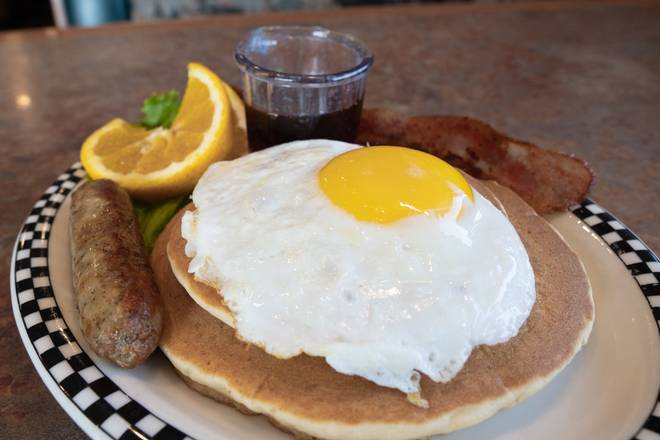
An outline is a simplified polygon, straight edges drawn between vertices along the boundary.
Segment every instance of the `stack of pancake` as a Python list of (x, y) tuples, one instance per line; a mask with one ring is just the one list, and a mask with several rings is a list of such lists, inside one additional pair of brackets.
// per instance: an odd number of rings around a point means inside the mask
[(492, 182), (477, 181), (468, 177), (470, 184), (502, 211), (515, 227), (527, 250), (536, 278), (536, 302), (529, 317), (517, 335), (505, 343), (475, 348), (459, 374), (447, 383), (436, 383), (423, 375), (421, 385), (423, 397), (428, 401), (428, 409), (411, 403), (400, 390), (380, 386), (361, 377), (340, 374), (328, 365), (324, 358), (301, 355), (288, 359), (279, 359), (236, 338), (231, 312), (222, 301), (222, 291), (198, 281), (188, 271), (189, 258), (185, 254), (185, 241), (181, 235), (181, 219), (185, 210), (195, 210), (192, 204), (182, 210), (170, 223), (157, 242), (151, 260), (164, 305), (164, 332), (159, 346), (188, 385), (199, 392), (250, 414), (263, 414), (276, 426), (304, 438), (349, 439), (402, 439), (426, 437), (467, 427), (494, 415), (498, 409), (516, 404), (540, 389), (562, 370), (587, 341), (594, 318), (594, 307), (588, 278), (578, 257), (551, 226), (511, 190)]

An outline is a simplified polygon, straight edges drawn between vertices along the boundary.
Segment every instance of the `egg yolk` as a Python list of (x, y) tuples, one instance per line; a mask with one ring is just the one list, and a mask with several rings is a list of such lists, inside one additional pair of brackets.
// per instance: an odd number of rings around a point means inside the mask
[(408, 148), (391, 146), (377, 146), (351, 150), (332, 159), (318, 173), (320, 187), (326, 196), (337, 206), (348, 212), (359, 220), (377, 223), (390, 223), (413, 215), (428, 214), (444, 215), (451, 210), (454, 198), (460, 190), (473, 201), (474, 197), (470, 186), (459, 172), (446, 162), (432, 155)]

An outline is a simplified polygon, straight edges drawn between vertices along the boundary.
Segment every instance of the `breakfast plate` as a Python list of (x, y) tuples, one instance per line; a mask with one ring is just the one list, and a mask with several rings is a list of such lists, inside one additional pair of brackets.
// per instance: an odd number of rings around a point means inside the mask
[[(132, 370), (121, 369), (97, 357), (82, 338), (73, 297), (68, 229), (70, 206), (69, 194), (86, 175), (80, 164), (75, 164), (55, 181), (34, 206), (18, 235), (12, 258), (11, 279), (11, 296), (14, 314), (23, 343), (39, 375), (51, 393), (72, 419), (92, 438), (128, 439), (132, 438), (179, 439), (185, 438), (252, 439), (285, 439), (290, 437), (274, 428), (261, 416), (247, 416), (203, 396), (188, 388), (159, 351), (144, 364)], [(592, 285), (596, 311), (596, 320), (589, 343), (550, 384), (521, 404), (501, 411), (484, 423), (441, 437), (445, 439), (592, 438), (606, 439), (635, 438), (642, 440), (660, 437), (660, 406), (657, 401), (660, 384), (660, 338), (657, 320), (660, 316), (660, 262), (653, 252), (615, 217), (588, 198), (568, 211), (547, 218), (577, 253), (583, 262)]]

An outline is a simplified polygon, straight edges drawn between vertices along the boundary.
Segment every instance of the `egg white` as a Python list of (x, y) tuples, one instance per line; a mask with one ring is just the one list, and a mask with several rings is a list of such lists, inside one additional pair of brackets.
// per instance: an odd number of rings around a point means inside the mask
[(341, 373), (361, 376), (380, 385), (410, 393), (419, 391), (419, 373), (425, 373), (433, 380), (447, 382), (458, 373), (476, 345), (501, 343), (515, 336), (529, 314), (535, 300), (534, 274), (525, 249), (513, 226), (499, 210), (475, 191), (475, 202), (457, 194), (452, 212), (445, 216), (419, 215), (384, 225), (356, 220), (351, 214), (333, 205), (319, 189), (317, 173), (332, 157), (360, 146), (327, 140), (311, 140), (280, 145), (232, 161), (213, 164), (203, 176), (192, 194), (196, 211), (187, 213), (182, 220), (182, 235), (186, 242), (186, 253), (192, 260), (188, 269), (196, 278), (221, 287), (220, 293), (235, 318), (237, 337), (258, 345), (272, 355), (285, 359), (302, 353), (325, 357), (328, 364)]

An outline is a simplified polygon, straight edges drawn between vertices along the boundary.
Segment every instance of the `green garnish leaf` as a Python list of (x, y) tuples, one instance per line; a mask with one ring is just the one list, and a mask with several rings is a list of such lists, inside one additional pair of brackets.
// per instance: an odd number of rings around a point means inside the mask
[(155, 94), (146, 99), (143, 104), (142, 109), (143, 117), (140, 122), (143, 127), (151, 129), (161, 126), (169, 129), (178, 112), (181, 102), (180, 94), (175, 90), (171, 90), (159, 94)]
[(154, 204), (146, 204), (139, 202), (134, 202), (134, 207), (136, 215), (147, 250), (151, 252), (158, 237), (168, 223), (175, 214), (190, 201), (190, 195), (184, 195), (162, 202)]
[(133, 206), (137, 221), (142, 233), (142, 226), (145, 222), (148, 214), (150, 210), (150, 205), (139, 201), (133, 200)]

